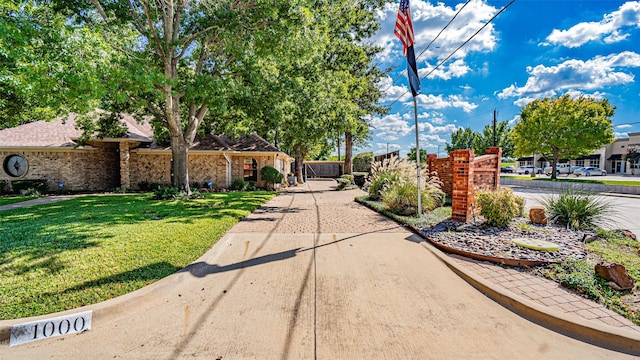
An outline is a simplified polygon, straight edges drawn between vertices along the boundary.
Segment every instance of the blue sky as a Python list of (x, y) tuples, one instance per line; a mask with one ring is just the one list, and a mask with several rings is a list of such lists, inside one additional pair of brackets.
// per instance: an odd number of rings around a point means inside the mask
[[(579, 0), (517, 0), (445, 64), (423, 79), (433, 68), (493, 17), (502, 7), (508, 4), (509, 0), (471, 0), (452, 23), (428, 49), (423, 51), (465, 2), (411, 0), (410, 5), (416, 41), (416, 53), (422, 92), (417, 98), (420, 136), (420, 147), (436, 154), (439, 145), (443, 156), (445, 143), (450, 141), (451, 133), (461, 127), (469, 127), (478, 132), (492, 121), (494, 108), (498, 113), (498, 121), (517, 121), (522, 106), (534, 99), (567, 94), (582, 94), (598, 98), (607, 98), (617, 109), (613, 121), (616, 137), (625, 137), (627, 132), (640, 132), (640, 1)], [(391, 105), (390, 114), (370, 118), (373, 138), (367, 147), (355, 149), (354, 153), (371, 151), (378, 154), (399, 149), (403, 157), (415, 143), (413, 104), (406, 77), (406, 64), (401, 43), (393, 33), (398, 7), (396, 2), (380, 12), (381, 29), (370, 41), (385, 48), (376, 61), (382, 68), (393, 67), (393, 71), (379, 85), (385, 92), (382, 104)]]

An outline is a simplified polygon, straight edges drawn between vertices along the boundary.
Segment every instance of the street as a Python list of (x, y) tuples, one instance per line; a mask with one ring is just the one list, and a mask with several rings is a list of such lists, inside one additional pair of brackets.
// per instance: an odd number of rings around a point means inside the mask
[[(611, 204), (611, 224), (606, 228), (613, 229), (617, 228), (622, 229), (627, 229), (631, 231), (640, 239), (640, 197), (631, 195), (624, 195), (620, 194), (615, 196), (611, 195), (602, 195), (603, 200)], [(548, 190), (510, 186), (516, 194), (525, 198), (526, 202), (525, 208), (529, 209), (531, 206), (540, 205), (542, 200), (555, 193)]]

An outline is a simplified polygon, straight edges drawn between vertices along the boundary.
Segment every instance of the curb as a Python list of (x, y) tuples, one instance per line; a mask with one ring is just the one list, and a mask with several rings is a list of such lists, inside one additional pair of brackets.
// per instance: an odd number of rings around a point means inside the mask
[[(59, 312), (23, 318), (4, 320), (0, 320), (0, 346), (8, 346), (10, 340), (11, 330), (14, 325), (62, 316), (75, 314), (80, 312), (93, 310), (92, 322), (98, 322), (103, 319), (120, 314), (126, 309), (144, 306), (145, 299), (150, 296), (158, 297), (168, 293), (176, 288), (176, 285), (183, 282), (185, 276), (190, 276), (190, 272), (186, 270), (189, 266), (188, 264), (185, 268), (179, 270), (174, 273), (151, 284), (127, 294), (101, 302)], [(224, 246), (228, 240), (226, 232), (217, 243), (199, 258), (191, 263), (197, 263), (216, 255)], [(48, 340), (39, 340), (42, 341), (54, 341), (64, 337), (54, 337)]]
[[(422, 240), (420, 244), (427, 250), (431, 252), (436, 256), (461, 278), (488, 297), (509, 310), (531, 321), (561, 334), (604, 348), (631, 355), (640, 356), (640, 334), (633, 331), (595, 322), (573, 315), (569, 315), (552, 309), (515, 294), (499, 285), (492, 283), (472, 272), (461, 267), (450, 258), (415, 227), (388, 217), (411, 231)], [(366, 203), (354, 200), (360, 204), (380, 213)]]
[(640, 335), (632, 331), (594, 322), (574, 316), (559, 312), (519, 296), (500, 286), (489, 282), (474, 273), (464, 269), (443, 253), (426, 242), (421, 242), (422, 246), (433, 253), (460, 277), (487, 296), (513, 312), (529, 320), (544, 326), (557, 332), (582, 341), (601, 347), (636, 356), (640, 356)]

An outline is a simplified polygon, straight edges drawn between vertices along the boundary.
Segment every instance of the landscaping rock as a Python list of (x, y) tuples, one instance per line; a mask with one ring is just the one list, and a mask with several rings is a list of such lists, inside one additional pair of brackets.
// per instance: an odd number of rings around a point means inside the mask
[[(451, 220), (446, 220), (428, 228), (423, 228), (419, 231), (433, 242), (465, 252), (507, 259), (552, 262), (559, 262), (567, 258), (586, 259), (587, 252), (582, 240), (584, 233), (580, 231), (567, 230), (564, 226), (530, 224), (525, 217), (519, 217), (512, 222), (508, 228), (487, 227), (482, 224), (462, 223)], [(513, 243), (513, 238), (527, 238), (552, 242), (559, 245), (559, 251), (539, 251), (518, 246)]]
[(634, 240), (637, 240), (636, 235), (632, 232), (628, 230), (624, 229), (626, 230), (622, 230), (622, 235), (623, 235), (628, 238), (630, 238)]
[(607, 281), (615, 283), (617, 287), (610, 285), (613, 288), (617, 290), (628, 290), (634, 288), (634, 280), (630, 276), (623, 265), (611, 262), (601, 262), (595, 265), (595, 270), (598, 275)]
[(546, 225), (548, 222), (544, 208), (545, 207), (539, 206), (534, 206), (530, 208), (529, 215), (530, 221), (535, 224), (537, 224)]

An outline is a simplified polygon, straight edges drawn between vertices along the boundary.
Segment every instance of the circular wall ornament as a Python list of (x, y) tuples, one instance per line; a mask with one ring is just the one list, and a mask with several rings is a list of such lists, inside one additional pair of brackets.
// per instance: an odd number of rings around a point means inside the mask
[(28, 164), (26, 160), (22, 156), (18, 155), (10, 155), (5, 159), (3, 168), (5, 172), (9, 175), (13, 177), (21, 177), (27, 172), (28, 168)]

